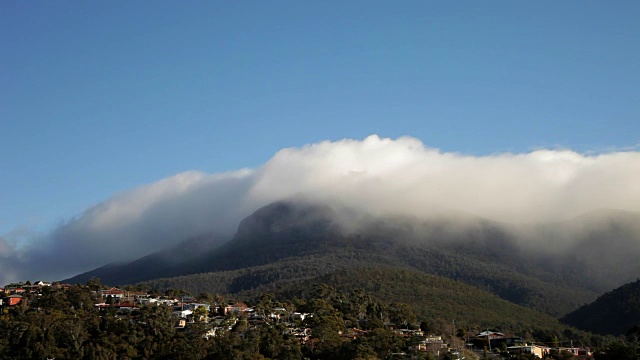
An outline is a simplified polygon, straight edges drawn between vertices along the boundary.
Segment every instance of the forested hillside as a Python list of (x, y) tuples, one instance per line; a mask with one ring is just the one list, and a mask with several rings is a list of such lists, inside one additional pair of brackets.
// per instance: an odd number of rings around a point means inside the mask
[(593, 302), (584, 306), (562, 318), (562, 321), (575, 327), (600, 334), (626, 335), (631, 329), (640, 327), (640, 279), (636, 281), (622, 286), (614, 290), (603, 295)]
[[(372, 267), (362, 263), (360, 267), (352, 267), (328, 272), (321, 276), (307, 277), (301, 280), (274, 281), (272, 277), (278, 273), (266, 267), (253, 273), (243, 270), (158, 280), (144, 283), (145, 287), (155, 288), (164, 291), (168, 289), (187, 289), (193, 293), (198, 293), (211, 286), (223, 294), (230, 294), (241, 299), (255, 299), (260, 293), (273, 292), (282, 297), (289, 298), (310, 296), (315, 285), (325, 283), (341, 291), (350, 291), (357, 288), (363, 289), (376, 298), (388, 302), (403, 302), (411, 305), (415, 312), (423, 318), (428, 319), (440, 329), (444, 329), (454, 321), (462, 327), (477, 330), (490, 327), (530, 336), (541, 331), (566, 332), (568, 328), (549, 315), (513, 304), (487, 292), (460, 282), (437, 276), (430, 275), (414, 270), (380, 266)], [(575, 338), (584, 338), (585, 333), (575, 332)], [(289, 271), (301, 270), (291, 267)], [(232, 288), (236, 291), (224, 291)]]

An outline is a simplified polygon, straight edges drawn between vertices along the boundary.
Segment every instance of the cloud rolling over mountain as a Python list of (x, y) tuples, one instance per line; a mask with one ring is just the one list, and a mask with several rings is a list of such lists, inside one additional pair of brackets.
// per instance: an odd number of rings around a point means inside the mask
[(274, 201), (301, 195), (310, 200), (318, 200), (375, 214), (399, 214), (425, 217), (460, 211), (505, 222), (541, 222), (568, 219), (599, 208), (610, 208), (640, 211), (640, 152), (632, 151), (587, 155), (568, 150), (541, 150), (520, 154), (504, 153), (482, 156), (448, 153), (427, 147), (415, 138), (405, 137), (394, 140), (373, 135), (363, 140), (326, 141), (298, 148), (282, 149), (260, 168), (217, 174), (186, 172), (114, 196), (61, 225), (49, 234), (28, 242), (17, 242), (9, 236), (0, 239), (0, 280), (57, 279), (110, 262), (131, 260), (204, 233), (213, 233), (220, 237), (231, 237), (241, 219), (256, 209)]

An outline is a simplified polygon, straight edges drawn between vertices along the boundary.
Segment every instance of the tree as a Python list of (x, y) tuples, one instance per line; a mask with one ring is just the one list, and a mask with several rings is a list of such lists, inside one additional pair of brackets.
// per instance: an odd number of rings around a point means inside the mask
[(213, 295), (208, 292), (202, 292), (196, 296), (196, 299), (200, 302), (206, 303), (212, 305), (214, 305), (215, 300), (214, 299)]
[(313, 344), (312, 351), (323, 353), (335, 351), (339, 346), (341, 341), (340, 336), (344, 331), (344, 323), (338, 311), (334, 308), (326, 301), (322, 299), (312, 299), (310, 303), (314, 316), (309, 321), (309, 325), (313, 328), (312, 334)]
[(326, 284), (322, 283), (321, 283), (314, 286), (311, 296), (314, 298), (318, 298), (326, 300), (328, 300), (333, 297), (336, 293), (336, 289)]
[(635, 344), (640, 347), (640, 325), (636, 325), (628, 330), (626, 336), (627, 341), (630, 343)]
[(267, 321), (270, 320), (268, 316), (274, 308), (275, 302), (275, 293), (267, 293), (262, 295), (259, 301), (254, 308), (256, 313), (261, 316)]
[(392, 303), (389, 307), (389, 316), (391, 321), (397, 325), (401, 325), (407, 329), (409, 324), (416, 322), (416, 317), (413, 311), (410, 306), (404, 303)]
[(170, 351), (170, 341), (173, 337), (175, 333), (173, 326), (173, 320), (170, 308), (162, 306), (146, 305), (141, 307), (139, 313), (135, 319), (136, 331), (141, 338), (137, 345), (138, 352), (145, 358), (158, 358), (163, 354)]
[(425, 333), (427, 333), (431, 331), (431, 327), (428, 321), (422, 321), (420, 324), (420, 330), (424, 332)]
[(367, 314), (367, 308), (371, 301), (371, 297), (362, 289), (354, 289), (351, 294), (352, 303), (354, 304), (356, 315), (359, 321), (365, 318)]
[(170, 298), (179, 298), (179, 292), (176, 290), (172, 288), (168, 288), (165, 292), (164, 295)]
[(92, 277), (87, 281), (85, 285), (91, 290), (93, 291), (97, 291), (103, 288), (103, 286), (101, 282), (101, 279), (97, 277)]
[(199, 306), (194, 309), (193, 313), (193, 317), (195, 322), (207, 322), (208, 318), (208, 313), (205, 307), (203, 306)]
[(399, 351), (403, 344), (400, 338), (396, 336), (392, 331), (384, 327), (380, 327), (369, 331), (362, 341), (367, 343), (373, 350), (377, 354), (379, 358), (384, 359), (391, 353), (394, 352)]

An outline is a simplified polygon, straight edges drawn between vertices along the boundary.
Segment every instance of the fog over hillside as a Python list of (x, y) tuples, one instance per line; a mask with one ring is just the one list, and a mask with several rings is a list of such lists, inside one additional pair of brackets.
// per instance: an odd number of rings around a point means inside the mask
[[(55, 280), (111, 262), (131, 260), (204, 233), (211, 233), (221, 239), (230, 238), (243, 218), (260, 207), (277, 200), (298, 196), (376, 215), (398, 214), (425, 218), (464, 213), (512, 224), (532, 224), (567, 220), (599, 209), (640, 210), (640, 151), (613, 152), (591, 155), (563, 149), (555, 150), (543, 149), (521, 154), (505, 153), (477, 156), (443, 152), (426, 146), (411, 136), (391, 140), (374, 135), (362, 140), (325, 141), (298, 148), (282, 149), (261, 167), (216, 174), (188, 171), (113, 196), (60, 225), (50, 233), (29, 238), (6, 235), (0, 239), (0, 284), (15, 280)], [(564, 244), (545, 242), (540, 245), (560, 247)], [(537, 242), (537, 236), (530, 236), (526, 241)], [(212, 154), (213, 161), (224, 154)], [(567, 231), (581, 231), (568, 226)]]

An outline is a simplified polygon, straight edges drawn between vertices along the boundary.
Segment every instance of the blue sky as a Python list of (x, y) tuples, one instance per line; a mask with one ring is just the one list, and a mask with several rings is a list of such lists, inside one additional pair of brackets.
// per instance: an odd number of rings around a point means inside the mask
[(22, 226), (44, 232), (110, 196), (190, 169), (212, 173), (260, 166), (282, 148), (345, 138), (363, 139), (371, 134), (394, 138), (407, 134), (443, 151), (479, 155), (509, 152), (519, 153), (541, 148), (568, 148), (585, 153), (638, 148), (640, 133), (640, 2), (546, 1), (527, 2), (335, 1), (256, 1), (234, 2), (211, 1), (29, 2), (12, 0), (0, 2), (0, 173), (0, 234), (17, 237)]

